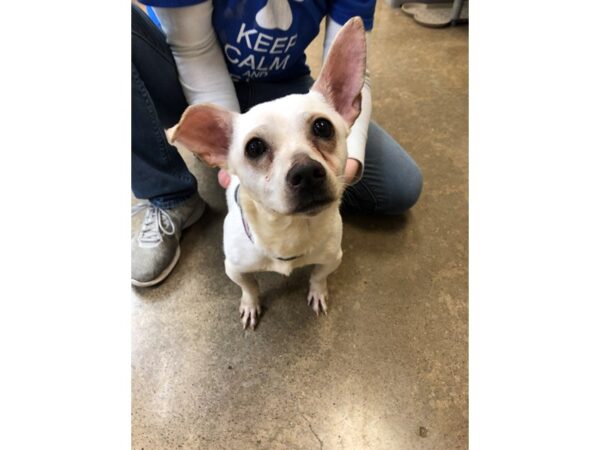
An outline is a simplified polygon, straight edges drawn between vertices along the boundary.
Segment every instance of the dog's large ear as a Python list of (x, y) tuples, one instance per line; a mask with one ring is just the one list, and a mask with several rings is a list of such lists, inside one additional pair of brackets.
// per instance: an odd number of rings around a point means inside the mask
[(210, 166), (225, 167), (233, 129), (233, 113), (222, 108), (208, 104), (199, 104), (188, 107), (177, 125), (167, 131), (167, 136), (170, 143), (174, 145), (179, 143), (187, 149), (197, 154)]
[(321, 93), (327, 100), (345, 120), (351, 126), (360, 113), (361, 109), (361, 92), (364, 82), (366, 66), (366, 40), (365, 31), (362, 21), (359, 17), (353, 17), (339, 31), (332, 44), (320, 74), (312, 89)]

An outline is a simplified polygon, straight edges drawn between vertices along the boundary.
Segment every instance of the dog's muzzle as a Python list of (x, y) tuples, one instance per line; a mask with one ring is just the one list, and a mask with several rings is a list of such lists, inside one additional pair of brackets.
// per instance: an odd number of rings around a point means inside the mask
[(292, 213), (301, 213), (312, 214), (316, 213), (335, 200), (331, 192), (327, 182), (327, 174), (326, 170), (321, 163), (309, 158), (292, 166), (286, 177), (286, 181), (288, 189), (291, 195)]

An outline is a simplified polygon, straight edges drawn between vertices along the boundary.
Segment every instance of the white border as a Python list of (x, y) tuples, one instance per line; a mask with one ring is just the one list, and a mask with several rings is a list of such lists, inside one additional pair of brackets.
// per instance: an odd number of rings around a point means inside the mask
[(491, 2), (471, 2), (470, 15), (470, 414), (470, 449), (600, 449), (598, 430), (600, 394), (599, 347), (599, 236), (600, 72), (599, 51), (598, 3), (594, 2), (533, 1), (513, 3)]
[(130, 283), (129, 279), (130, 141), (130, 7), (128, 3), (36, 2), (13, 2), (3, 6), (0, 33), (2, 44), (1, 94), (2, 128), (0, 190), (3, 198), (0, 222), (1, 254), (0, 371), (0, 448), (115, 449), (130, 448)]

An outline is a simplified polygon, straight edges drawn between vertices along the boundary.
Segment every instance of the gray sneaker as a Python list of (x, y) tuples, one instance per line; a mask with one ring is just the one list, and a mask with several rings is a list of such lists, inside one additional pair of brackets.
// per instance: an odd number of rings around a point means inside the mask
[(180, 249), (179, 242), (182, 230), (192, 225), (203, 215), (206, 205), (197, 193), (192, 198), (173, 208), (164, 209), (157, 207), (146, 201), (134, 206), (132, 210), (132, 216), (143, 210), (147, 210), (138, 235), (132, 239), (131, 246), (131, 282), (133, 286), (144, 287), (152, 286), (161, 282), (168, 276), (175, 266), (180, 256)]

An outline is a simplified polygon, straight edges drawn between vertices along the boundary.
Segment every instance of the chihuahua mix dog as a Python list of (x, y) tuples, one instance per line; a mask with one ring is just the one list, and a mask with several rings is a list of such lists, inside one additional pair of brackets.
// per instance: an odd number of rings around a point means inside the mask
[(319, 76), (308, 94), (302, 95), (295, 94), (257, 105), (242, 115), (208, 104), (201, 104), (188, 107), (177, 125), (166, 132), (172, 145), (194, 152), (209, 165), (227, 169), (232, 177), (226, 192), (228, 211), (224, 224), (225, 273), (242, 289), (240, 312), (243, 327), (255, 328), (260, 312), (258, 285), (252, 273), (262, 271), (273, 271), (288, 275), (297, 267), (315, 265), (310, 277), (308, 303), (318, 315), (320, 310), (327, 312), (327, 278), (341, 263), (342, 222), (338, 207), (345, 187), (343, 175), (347, 157), (346, 139), (352, 125), (359, 114), (366, 66), (366, 45), (364, 28), (360, 18), (355, 17), (344, 25), (334, 40)]

